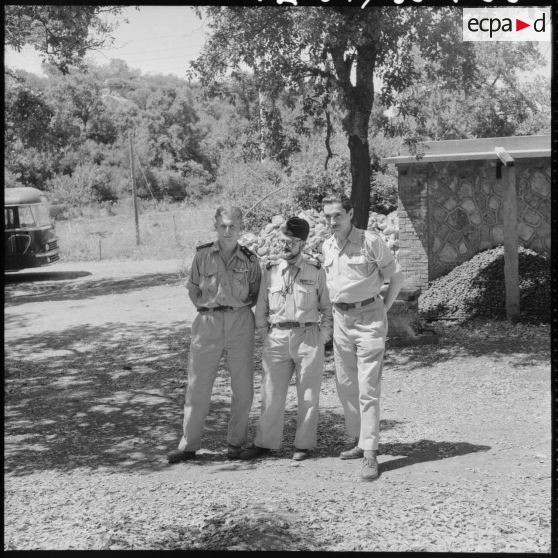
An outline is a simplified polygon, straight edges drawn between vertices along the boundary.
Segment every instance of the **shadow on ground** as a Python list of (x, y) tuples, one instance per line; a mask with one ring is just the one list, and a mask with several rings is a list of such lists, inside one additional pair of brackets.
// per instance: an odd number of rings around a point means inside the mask
[(481, 445), (474, 445), (467, 442), (438, 442), (430, 440), (422, 440), (412, 443), (396, 443), (380, 444), (379, 451), (379, 455), (391, 455), (398, 458), (382, 463), (381, 468), (381, 472), (383, 473), (422, 462), (433, 461), (454, 457), (461, 456), (471, 453), (488, 451), (492, 447)]
[[(88, 279), (69, 281), (64, 283), (56, 282), (50, 279), (39, 280), (45, 283), (36, 284), (34, 279), (27, 282), (13, 282), (5, 286), (5, 307), (28, 303), (48, 301), (55, 301), (78, 300), (111, 294), (122, 294), (139, 289), (143, 289), (151, 287), (178, 284), (183, 280), (178, 273), (157, 273), (119, 279), (111, 278), (94, 280)], [(63, 274), (67, 272), (58, 272)]]
[[(180, 435), (186, 378), (185, 372), (190, 330), (182, 321), (163, 327), (157, 324), (134, 327), (119, 323), (100, 327), (82, 326), (17, 341), (5, 349), (5, 470), (18, 474), (50, 469), (66, 470), (76, 467), (98, 467), (109, 466), (116, 469), (156, 469), (166, 465), (164, 458), (167, 451), (176, 447)], [(215, 446), (222, 442), (228, 408), (218, 397), (212, 404), (208, 425), (209, 438)], [(222, 381), (221, 372), (216, 384)]]
[(70, 271), (37, 271), (6, 273), (4, 275), (5, 284), (18, 284), (39, 281), (48, 281), (71, 280), (92, 275), (92, 273), (87, 271)]
[[(150, 543), (150, 548), (165, 550), (215, 550), (294, 551), (298, 550), (313, 551), (327, 548), (328, 540), (323, 535), (318, 537), (308, 529), (301, 529), (301, 522), (305, 523), (306, 519), (290, 509), (285, 509), (278, 505), (267, 505), (255, 504), (245, 509), (239, 509), (232, 515), (229, 510), (221, 512), (217, 510), (207, 514), (202, 524), (195, 527), (178, 524), (159, 530), (159, 537)], [(124, 539), (115, 538), (111, 542), (110, 549), (131, 550), (129, 543)]]
[[(49, 470), (67, 471), (77, 467), (152, 471), (167, 467), (166, 454), (177, 447), (181, 435), (190, 329), (182, 322), (173, 322), (164, 327), (157, 323), (139, 326), (117, 323), (95, 326), (85, 325), (17, 340), (6, 346), (5, 365), (5, 471), (17, 475)], [(198, 465), (214, 460), (226, 462), (226, 438), (230, 406), (230, 380), (226, 364), (223, 359), (215, 383)], [(321, 412), (317, 455), (332, 455), (338, 452), (337, 442), (343, 438), (343, 417), (338, 411)], [(249, 439), (253, 439), (260, 408), (261, 362), (261, 339), (257, 336), (254, 360), (255, 372), (255, 391)], [(284, 445), (279, 456), (290, 454), (296, 427), (296, 411), (287, 411), (285, 416)]]
[(410, 370), (431, 366), (442, 363), (454, 364), (458, 362), (460, 358), (473, 357), (489, 357), (494, 364), (504, 361), (507, 366), (519, 369), (524, 368), (527, 373), (529, 366), (550, 364), (550, 334), (545, 334), (545, 330), (533, 328), (528, 334), (528, 339), (523, 336), (509, 335), (505, 330), (499, 331), (498, 322), (494, 322), (492, 330), (484, 336), (475, 332), (474, 328), (463, 328), (453, 332), (441, 332), (439, 344), (434, 344), (403, 347), (391, 347), (386, 351), (385, 362), (388, 367), (402, 366)]

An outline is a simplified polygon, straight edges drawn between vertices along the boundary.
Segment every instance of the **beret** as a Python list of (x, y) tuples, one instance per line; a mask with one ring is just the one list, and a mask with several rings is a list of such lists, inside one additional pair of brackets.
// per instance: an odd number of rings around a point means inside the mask
[(306, 241), (309, 235), (310, 230), (310, 226), (308, 222), (304, 219), (297, 217), (290, 217), (282, 227), (282, 231), (288, 236), (295, 237), (301, 240)]

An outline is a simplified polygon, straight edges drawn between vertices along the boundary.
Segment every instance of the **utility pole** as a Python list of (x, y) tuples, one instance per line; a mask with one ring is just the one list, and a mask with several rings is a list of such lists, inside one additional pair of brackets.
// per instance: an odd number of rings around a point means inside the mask
[(132, 190), (134, 211), (135, 223), (136, 241), (136, 245), (139, 246), (140, 244), (139, 226), (138, 209), (137, 200), (135, 179), (134, 164), (133, 149), (132, 140), (132, 131), (130, 130), (128, 134), (129, 136), (130, 163), (130, 167)]

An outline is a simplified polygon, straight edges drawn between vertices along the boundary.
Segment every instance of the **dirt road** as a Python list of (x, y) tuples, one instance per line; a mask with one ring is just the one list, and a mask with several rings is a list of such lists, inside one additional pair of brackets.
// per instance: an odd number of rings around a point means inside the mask
[[(468, 328), (438, 326), (443, 338), (438, 346), (389, 349), (384, 370), (380, 452), (381, 476), (375, 483), (362, 483), (358, 476), (360, 463), (339, 461), (338, 454), (345, 444), (342, 412), (335, 391), (332, 356), (328, 354), (322, 389), (318, 446), (314, 458), (299, 463), (290, 460), (296, 415), (294, 387), (290, 387), (283, 449), (271, 458), (250, 463), (227, 461), (224, 456), (230, 386), (225, 368), (219, 372), (200, 459), (195, 462), (168, 466), (164, 454), (175, 447), (180, 436), (190, 322), (194, 315), (178, 272), (179, 261), (59, 264), (44, 270), (10, 276), (5, 287), (5, 549), (243, 549), (495, 552), (550, 552), (550, 348), (548, 327), (479, 322)], [(256, 351), (256, 393), (252, 413), (251, 436), (259, 413), (260, 341)]]

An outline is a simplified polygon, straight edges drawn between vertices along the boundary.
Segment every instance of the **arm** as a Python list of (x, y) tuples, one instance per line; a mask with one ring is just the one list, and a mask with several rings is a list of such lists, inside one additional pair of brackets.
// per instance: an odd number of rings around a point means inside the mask
[(330, 300), (325, 275), (325, 271), (321, 268), (318, 275), (318, 307), (321, 314), (320, 329), (320, 334), (325, 345), (332, 337), (333, 327), (332, 306)]
[(197, 252), (192, 262), (189, 279), (186, 285), (188, 292), (189, 297), (192, 302), (197, 309), (198, 307), (199, 300), (202, 294), (202, 292), (199, 286), (200, 279), (199, 264), (199, 258)]
[(195, 285), (189, 281), (186, 286), (188, 293), (190, 299), (196, 308), (198, 308), (198, 302), (200, 298), (202, 293), (198, 286)]
[(261, 278), (255, 312), (255, 320), (256, 328), (261, 335), (267, 333), (268, 327), (269, 305), (266, 278), (266, 272), (265, 269), (261, 271)]
[(391, 275), (389, 280), (389, 284), (384, 296), (384, 303), (388, 311), (395, 300), (404, 282), (404, 276), (398, 264), (396, 272)]
[(250, 306), (254, 306), (257, 302), (259, 294), (262, 274), (259, 262), (258, 261), (252, 262), (249, 279), (249, 294)]

